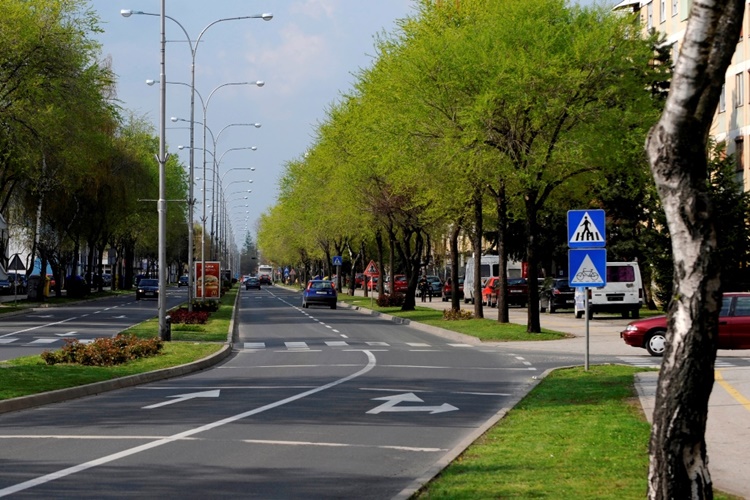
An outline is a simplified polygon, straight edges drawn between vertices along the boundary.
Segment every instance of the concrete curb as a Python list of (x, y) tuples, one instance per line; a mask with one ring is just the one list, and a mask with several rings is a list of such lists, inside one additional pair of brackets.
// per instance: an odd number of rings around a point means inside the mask
[(117, 378), (111, 380), (62, 389), (0, 401), (0, 414), (64, 401), (143, 384), (184, 375), (205, 369), (214, 365), (227, 358), (232, 352), (232, 344), (225, 344), (220, 351), (211, 355), (191, 363), (140, 374)]
[(105, 381), (15, 398), (0, 401), (0, 414), (15, 411), (22, 410), (106, 392), (181, 376), (203, 370), (221, 362), (230, 356), (233, 352), (232, 340), (237, 331), (237, 323), (236, 319), (240, 294), (238, 289), (232, 316), (228, 330), (227, 341), (219, 351), (194, 362), (135, 375), (117, 378)]

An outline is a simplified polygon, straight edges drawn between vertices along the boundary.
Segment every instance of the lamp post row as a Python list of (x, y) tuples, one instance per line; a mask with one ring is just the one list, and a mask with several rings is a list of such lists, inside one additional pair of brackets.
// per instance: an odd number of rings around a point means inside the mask
[[(157, 14), (125, 9), (121, 10), (121, 15), (127, 19), (134, 14), (160, 17), (160, 48), (161, 52), (160, 73), (160, 102), (159, 153), (157, 158), (159, 165), (159, 199), (157, 206), (159, 225), (158, 242), (159, 276), (159, 297), (158, 314), (160, 338), (168, 340), (169, 333), (166, 323), (166, 204), (165, 196), (166, 186), (165, 174), (167, 158), (165, 140), (166, 118), (166, 19), (169, 19), (179, 26), (185, 35), (191, 52), (191, 70), (190, 137), (189, 181), (189, 216), (188, 269), (190, 286), (188, 288), (188, 307), (192, 311), (192, 289), (194, 281), (193, 260), (194, 234), (193, 227), (194, 183), (194, 166), (195, 84), (195, 59), (200, 40), (209, 28), (221, 22), (249, 19), (262, 19), (269, 22), (273, 17), (272, 13), (224, 18), (212, 22), (205, 26), (193, 43), (187, 31), (181, 23), (174, 18), (166, 14), (165, 0), (161, 0), (161, 13)], [(202, 272), (205, 272), (205, 154), (207, 101), (203, 106), (204, 116), (204, 177), (203, 214), (204, 228), (202, 236)], [(202, 298), (205, 298), (205, 280), (202, 280)]]

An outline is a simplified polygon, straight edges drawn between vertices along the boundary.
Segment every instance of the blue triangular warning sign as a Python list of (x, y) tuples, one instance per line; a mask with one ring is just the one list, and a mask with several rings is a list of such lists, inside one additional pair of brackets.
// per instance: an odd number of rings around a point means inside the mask
[(602, 247), (606, 246), (605, 225), (605, 218), (603, 210), (595, 209), (590, 210), (572, 210), (568, 212), (568, 246), (571, 248), (583, 248)]

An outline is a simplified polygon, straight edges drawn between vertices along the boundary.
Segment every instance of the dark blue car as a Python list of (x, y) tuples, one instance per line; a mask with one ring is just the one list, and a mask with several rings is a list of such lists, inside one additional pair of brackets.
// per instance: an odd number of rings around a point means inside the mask
[(311, 304), (316, 305), (323, 305), (328, 306), (332, 309), (336, 309), (337, 303), (337, 293), (334, 287), (334, 283), (329, 280), (310, 280), (303, 292), (302, 307), (307, 309)]

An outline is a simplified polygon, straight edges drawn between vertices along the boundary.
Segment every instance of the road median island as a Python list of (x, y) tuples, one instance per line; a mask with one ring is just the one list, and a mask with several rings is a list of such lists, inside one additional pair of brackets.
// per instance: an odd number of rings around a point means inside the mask
[[(232, 354), (232, 340), (237, 328), (235, 317), (239, 298), (238, 287), (234, 287), (223, 298), (214, 325), (210, 320), (202, 331), (204, 336), (212, 339), (218, 336), (223, 342), (212, 340), (201, 342), (191, 333), (186, 341), (181, 341), (179, 330), (173, 334), (173, 341), (166, 343), (164, 355), (156, 356), (113, 367), (87, 366), (65, 364), (49, 366), (42, 361), (41, 355), (19, 358), (0, 363), (0, 413), (20, 410), (166, 379), (184, 375), (206, 369), (219, 363)], [(122, 332), (133, 333), (143, 338), (158, 337), (158, 320), (151, 319)]]

